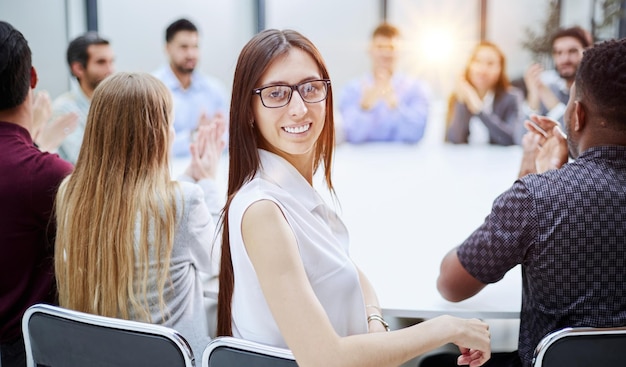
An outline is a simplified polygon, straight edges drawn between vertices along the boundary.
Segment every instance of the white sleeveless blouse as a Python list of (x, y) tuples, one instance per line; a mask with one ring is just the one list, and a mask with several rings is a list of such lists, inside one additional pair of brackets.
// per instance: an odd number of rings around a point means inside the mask
[(261, 167), (252, 181), (244, 185), (231, 202), (229, 213), (230, 243), (235, 282), (232, 304), (232, 316), (233, 336), (283, 348), (287, 346), (267, 305), (254, 269), (245, 249), (240, 229), (243, 213), (253, 203), (260, 200), (271, 200), (279, 206), (287, 220), (296, 238), (306, 273), (312, 288), (339, 336), (367, 333), (367, 327), (365, 306), (357, 269), (349, 257), (347, 229), (339, 218), (292, 165), (282, 158), (264, 150), (259, 150)]

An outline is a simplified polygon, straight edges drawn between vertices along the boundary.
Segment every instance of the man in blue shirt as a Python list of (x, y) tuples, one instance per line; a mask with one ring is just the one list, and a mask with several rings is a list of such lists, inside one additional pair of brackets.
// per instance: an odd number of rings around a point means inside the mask
[(71, 73), (76, 79), (77, 83), (67, 92), (57, 97), (53, 103), (51, 121), (63, 115), (74, 113), (78, 118), (78, 123), (76, 129), (72, 131), (66, 131), (67, 135), (58, 148), (58, 153), (60, 157), (74, 164), (76, 163), (82, 143), (91, 99), (94, 91), (98, 84), (115, 71), (114, 65), (115, 57), (113, 50), (108, 40), (101, 38), (96, 32), (88, 32), (73, 39), (68, 46), (67, 53), (67, 61)]
[(189, 145), (198, 127), (215, 123), (224, 126), (228, 108), (228, 100), (225, 90), (217, 80), (201, 74), (196, 69), (199, 56), (197, 27), (187, 19), (179, 19), (166, 28), (166, 51), (169, 57), (169, 63), (153, 73), (171, 90), (174, 101), (174, 125), (176, 137), (172, 147), (172, 155), (180, 157), (185, 157), (189, 155)]
[(429, 103), (425, 86), (418, 80), (395, 72), (397, 60), (399, 30), (391, 24), (383, 23), (377, 27), (373, 33), (370, 49), (373, 70), (371, 74), (366, 75), (349, 83), (342, 93), (339, 106), (342, 117), (343, 134), (346, 141), (353, 143), (376, 142), (376, 141), (416, 143), (423, 137), (427, 119)]

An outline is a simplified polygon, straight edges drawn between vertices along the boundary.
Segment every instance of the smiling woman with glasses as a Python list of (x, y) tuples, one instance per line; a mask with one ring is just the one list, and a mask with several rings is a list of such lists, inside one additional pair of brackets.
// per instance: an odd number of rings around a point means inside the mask
[(328, 71), (318, 50), (307, 38), (294, 31), (266, 30), (254, 36), (242, 50), (235, 71), (230, 113), (228, 200), (222, 218), (222, 255), (220, 268), (218, 312), (218, 335), (233, 336), (274, 346), (291, 348), (300, 366), (395, 366), (448, 342), (457, 342), (465, 353), (458, 361), (478, 366), (489, 358), (489, 334), (487, 324), (477, 320), (464, 320), (446, 316), (433, 319), (404, 330), (385, 333), (389, 328), (383, 317), (375, 292), (365, 276), (349, 257), (347, 229), (335, 212), (327, 206), (312, 185), (314, 172), (322, 165), (327, 188), (333, 193), (331, 175), (334, 140), (333, 102)]

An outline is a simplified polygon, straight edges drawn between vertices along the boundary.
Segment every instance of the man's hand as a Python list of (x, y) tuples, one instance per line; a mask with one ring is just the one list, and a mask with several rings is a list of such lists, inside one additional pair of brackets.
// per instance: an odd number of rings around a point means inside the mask
[(38, 137), (44, 127), (50, 118), (52, 114), (52, 104), (49, 95), (47, 91), (40, 91), (35, 94), (33, 102), (33, 118), (31, 130), (31, 134), (34, 141)]
[(371, 109), (380, 100), (384, 101), (391, 109), (397, 108), (398, 103), (397, 96), (393, 87), (392, 80), (392, 74), (386, 71), (382, 72), (382, 71), (374, 75), (374, 83), (371, 85), (362, 85), (363, 93), (361, 103), (362, 109), (367, 110)]
[(539, 64), (534, 64), (529, 67), (524, 75), (524, 82), (527, 89), (527, 101), (528, 105), (531, 109), (535, 111), (539, 109), (540, 97), (540, 90), (545, 87), (541, 79), (541, 74), (543, 71), (543, 67)]
[(564, 132), (562, 131), (558, 122), (547, 117), (535, 115), (531, 115), (529, 120), (524, 123), (529, 132), (524, 135), (522, 142), (523, 152), (522, 162), (519, 177), (523, 176), (530, 173), (542, 173), (551, 169), (557, 169), (567, 162), (568, 156), (567, 138)]
[(566, 136), (560, 128), (559, 126), (554, 126), (549, 137), (539, 146), (539, 150), (536, 157), (536, 168), (538, 173), (542, 173), (554, 169), (558, 169), (566, 163), (568, 159), (568, 149)]
[(63, 140), (77, 128), (78, 124), (78, 114), (71, 112), (59, 116), (42, 127), (34, 140), (41, 151), (54, 151), (62, 144)]
[(520, 178), (528, 174), (537, 173), (536, 162), (537, 153), (538, 153), (540, 135), (530, 131), (525, 133), (522, 139), (521, 145), (523, 149), (523, 153), (522, 160), (519, 173), (517, 178)]

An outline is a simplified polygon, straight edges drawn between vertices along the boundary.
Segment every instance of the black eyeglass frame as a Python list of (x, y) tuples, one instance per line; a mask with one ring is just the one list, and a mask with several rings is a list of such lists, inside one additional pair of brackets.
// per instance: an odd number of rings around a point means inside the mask
[[(331, 85), (330, 79), (315, 79), (311, 80), (307, 80), (295, 85), (279, 84), (275, 84), (253, 89), (252, 94), (258, 95), (261, 100), (263, 106), (267, 108), (281, 108), (289, 104), (293, 95), (293, 92), (296, 91), (300, 96), (304, 102), (309, 103), (318, 103), (323, 101), (327, 99), (328, 95), (328, 91)], [(265, 89), (274, 87), (290, 87), (290, 93), (284, 105), (278, 106), (267, 106), (264, 101), (261, 92)], [(298, 88), (308, 83), (316, 82), (320, 82), (320, 81), (325, 83), (326, 88), (324, 98), (317, 101), (310, 102), (305, 99), (300, 92)]]

